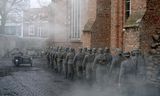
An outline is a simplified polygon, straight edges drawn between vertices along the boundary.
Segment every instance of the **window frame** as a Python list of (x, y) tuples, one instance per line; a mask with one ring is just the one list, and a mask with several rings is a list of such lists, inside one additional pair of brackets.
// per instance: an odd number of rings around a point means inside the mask
[[(131, 0), (125, 0), (125, 20), (127, 20), (130, 16), (131, 15)], [(126, 7), (129, 2), (129, 7), (128, 8)], [(128, 8), (130, 8), (128, 9)], [(127, 14), (128, 14), (128, 15)]]

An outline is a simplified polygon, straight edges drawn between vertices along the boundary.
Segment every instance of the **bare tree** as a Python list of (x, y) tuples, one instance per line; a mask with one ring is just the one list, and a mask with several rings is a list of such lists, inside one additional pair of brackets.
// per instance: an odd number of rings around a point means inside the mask
[(41, 7), (48, 6), (51, 2), (53, 0), (37, 0), (40, 6)]
[(22, 2), (25, 0), (0, 0), (0, 34), (4, 34), (5, 32), (5, 28), (6, 22), (8, 18), (8, 14), (14, 11), (15, 12), (18, 14), (19, 11), (23, 9), (22, 4)]

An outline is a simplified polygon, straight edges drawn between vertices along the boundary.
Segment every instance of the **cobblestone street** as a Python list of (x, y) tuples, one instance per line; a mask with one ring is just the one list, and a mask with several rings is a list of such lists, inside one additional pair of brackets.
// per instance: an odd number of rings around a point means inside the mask
[[(34, 60), (34, 62), (33, 67), (30, 67), (30, 65), (21, 65), (20, 67), (16, 67), (12, 64), (11, 59), (0, 59), (0, 96), (106, 96), (106, 91), (101, 91), (96, 88), (98, 87), (92, 87), (92, 88), (86, 84), (84, 81), (83, 83), (78, 81), (71, 81), (66, 79), (65, 80), (63, 75), (57, 74), (52, 71), (52, 69), (47, 67), (45, 60), (41, 59), (43, 60), (38, 59)], [(111, 91), (113, 90), (108, 89), (107, 90)], [(111, 94), (114, 96), (117, 96), (115, 95)], [(117, 93), (117, 92), (115, 93), (116, 95)]]
[(14, 67), (14, 66), (11, 62), (11, 60), (5, 59), (0, 61), (0, 96), (59, 96), (66, 92), (70, 85), (70, 82), (57, 75), (52, 72), (46, 70), (42, 67), (48, 67), (46, 66), (45, 66), (44, 62), (42, 62), (34, 61), (34, 63), (33, 67), (29, 67), (28, 65), (23, 65), (19, 67)]
[[(92, 86), (92, 88), (86, 84), (84, 81), (83, 83), (78, 81), (71, 81), (66, 79), (65, 80), (63, 75), (57, 74), (52, 71), (52, 69), (47, 67), (45, 60), (36, 59), (34, 62), (33, 67), (30, 67), (30, 65), (22, 65), (19, 67), (15, 67), (12, 63), (10, 59), (0, 59), (0, 96), (106, 96), (107, 93), (110, 96), (120, 96), (118, 95), (114, 95), (112, 94), (117, 94), (117, 92), (113, 92), (112, 88), (107, 89), (100, 91), (96, 86)], [(113, 93), (108, 93), (111, 92)]]
[[(71, 81), (66, 79), (65, 80), (63, 75), (53, 72), (53, 70), (47, 66), (46, 61), (43, 59), (34, 59), (33, 62), (33, 67), (30, 67), (30, 65), (21, 65), (20, 67), (16, 67), (12, 64), (11, 59), (0, 59), (0, 96), (123, 96), (125, 95), (120, 95), (121, 88), (120, 90), (119, 87), (115, 87), (107, 86), (102, 90), (97, 86), (96, 85), (90, 86), (85, 82), (80, 82), (77, 80)], [(159, 88), (154, 87), (150, 86), (148, 90), (147, 88), (148, 91), (140, 91), (145, 94), (144, 96), (159, 96)], [(146, 87), (142, 87), (143, 90)], [(140, 95), (137, 96), (143, 96), (141, 95)]]

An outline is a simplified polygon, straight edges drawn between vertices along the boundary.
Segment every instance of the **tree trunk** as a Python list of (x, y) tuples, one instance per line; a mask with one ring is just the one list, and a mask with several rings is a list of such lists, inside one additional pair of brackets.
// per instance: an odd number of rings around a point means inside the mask
[(5, 28), (6, 20), (6, 16), (2, 16), (1, 21), (0, 30), (0, 34), (5, 34)]

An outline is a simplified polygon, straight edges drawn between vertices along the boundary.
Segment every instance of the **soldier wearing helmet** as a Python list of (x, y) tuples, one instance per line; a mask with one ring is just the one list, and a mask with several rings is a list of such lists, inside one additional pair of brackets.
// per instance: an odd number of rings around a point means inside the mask
[(121, 62), (122, 62), (124, 58), (123, 55), (123, 51), (120, 49), (118, 48), (114, 50), (116, 51), (115, 54), (116, 52), (115, 56), (112, 57), (112, 60), (109, 72), (110, 78), (110, 83), (113, 84), (117, 85), (118, 83), (119, 74), (120, 70)]
[(132, 54), (131, 53), (132, 57), (131, 58), (136, 66), (137, 70), (137, 79), (140, 78), (138, 79), (144, 80), (146, 76), (146, 67), (144, 55), (143, 57), (139, 49), (135, 49), (131, 52)]
[(86, 80), (87, 80), (90, 85), (92, 85), (93, 81), (92, 83), (93, 79), (93, 72), (92, 67), (95, 56), (96, 55), (92, 54), (92, 49), (90, 48), (88, 48), (88, 53), (85, 57), (83, 63), (84, 72), (85, 76), (84, 74)]
[(63, 72), (62, 71), (62, 65), (63, 67), (62, 63), (63, 59), (62, 56), (63, 56), (62, 52), (62, 48), (60, 46), (56, 55), (57, 63), (57, 68), (59, 73)]
[(69, 48), (65, 48), (63, 54), (62, 52), (62, 56), (63, 62), (62, 60), (63, 68), (63, 73), (65, 76), (65, 78), (67, 78), (68, 70), (68, 65), (66, 59), (67, 53), (68, 55)]
[(74, 63), (76, 70), (76, 76), (80, 79), (82, 79), (83, 73), (82, 63), (84, 59), (85, 55), (82, 51), (84, 50), (81, 48), (79, 48), (79, 52), (75, 55), (74, 59)]
[(130, 57), (130, 53), (129, 52), (125, 52), (123, 53), (124, 59), (124, 60), (121, 64), (119, 79), (119, 86), (124, 88), (124, 90), (123, 90), (126, 96), (134, 96), (135, 92), (135, 88), (136, 74), (136, 66), (132, 61)]
[(75, 50), (72, 48), (71, 49), (70, 47), (69, 52), (67, 55), (66, 60), (68, 67), (68, 76), (67, 77), (72, 80), (73, 80), (74, 76), (74, 68), (75, 70), (74, 66), (75, 68), (74, 63)]
[(95, 57), (93, 65), (92, 69), (93, 67), (93, 71), (94, 69), (96, 73), (96, 80), (98, 85), (102, 88), (105, 86), (108, 73), (109, 69), (108, 62), (103, 52), (104, 52), (102, 48), (99, 48), (98, 52), (99, 54)]

